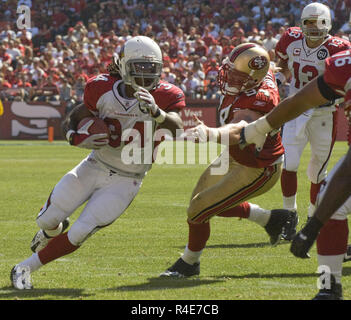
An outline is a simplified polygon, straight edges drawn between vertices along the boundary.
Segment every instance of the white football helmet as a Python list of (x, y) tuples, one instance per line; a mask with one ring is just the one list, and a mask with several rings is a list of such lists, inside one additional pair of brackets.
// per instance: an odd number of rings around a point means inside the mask
[[(331, 16), (329, 7), (321, 3), (315, 2), (307, 5), (304, 8), (301, 15), (301, 28), (303, 33), (305, 37), (313, 41), (317, 41), (326, 37), (331, 29), (332, 26), (331, 21)], [(317, 28), (306, 27), (306, 20), (317, 20)]]
[(132, 86), (137, 92), (139, 87), (142, 87), (149, 91), (155, 88), (159, 81), (161, 76), (163, 61), (161, 50), (157, 43), (150, 38), (145, 36), (136, 36), (125, 42), (124, 46), (122, 47), (118, 57), (114, 61), (122, 79), (125, 83)]

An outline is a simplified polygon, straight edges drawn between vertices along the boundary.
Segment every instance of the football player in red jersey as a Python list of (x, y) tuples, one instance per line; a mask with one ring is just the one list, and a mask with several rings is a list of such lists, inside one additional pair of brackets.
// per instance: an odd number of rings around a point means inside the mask
[[(287, 210), (266, 210), (247, 201), (270, 190), (280, 178), (284, 150), (281, 143), (280, 133), (276, 132), (270, 136), (261, 152), (257, 154), (253, 145), (240, 149), (237, 144), (230, 146), (228, 151), (221, 154), (203, 173), (193, 191), (188, 209), (189, 238), (183, 255), (160, 276), (179, 277), (196, 275), (200, 273), (200, 257), (210, 235), (210, 219), (215, 216), (245, 218), (258, 224), (264, 228), (268, 234), (272, 245), (276, 245), (279, 241), (284, 228), (287, 233), (294, 232), (297, 221), (295, 213)], [(198, 137), (205, 143), (211, 135), (220, 136), (221, 130), (235, 123), (240, 127), (245, 123), (243, 119), (250, 121), (268, 112), (279, 103), (279, 95), (274, 76), (270, 69), (270, 62), (268, 53), (260, 46), (251, 43), (247, 43), (236, 47), (224, 61), (219, 72), (218, 83), (224, 95), (219, 107), (219, 115), (223, 126), (218, 129), (211, 128), (211, 133), (203, 123), (188, 131), (189, 136)], [(210, 174), (220, 161), (229, 161), (229, 169), (227, 173), (219, 175)], [(217, 143), (222, 141), (217, 137)]]
[[(127, 163), (124, 158), (124, 148), (133, 143), (141, 146), (138, 150), (141, 155), (152, 154), (143, 143), (146, 133), (143, 128), (151, 128), (152, 135), (158, 127), (167, 129), (173, 133), (184, 126), (178, 113), (185, 105), (185, 97), (182, 90), (169, 83), (160, 80), (162, 65), (162, 54), (158, 45), (150, 37), (138, 36), (126, 41), (118, 58), (114, 59), (108, 68), (109, 73), (101, 74), (90, 79), (85, 86), (84, 103), (76, 107), (68, 116), (63, 125), (64, 134), (71, 145), (84, 148), (93, 149), (86, 159), (65, 175), (54, 188), (44, 206), (39, 213), (36, 221), (40, 229), (31, 242), (32, 256), (16, 265), (12, 270), (11, 277), (13, 286), (18, 289), (32, 289), (31, 274), (46, 264), (78, 249), (86, 239), (100, 229), (113, 223), (127, 208), (139, 191), (144, 176), (151, 167), (152, 161), (146, 161)], [(110, 137), (105, 133), (88, 134), (88, 130), (94, 121), (89, 122), (77, 131), (77, 124), (84, 118), (93, 116), (101, 118), (109, 125)], [(68, 231), (64, 232), (68, 225), (68, 217), (85, 202), (86, 204), (81, 214)], [(139, 140), (129, 142), (131, 136), (123, 134), (129, 129), (135, 129), (139, 134)]]
[[(317, 207), (312, 217), (293, 239), (290, 250), (296, 256), (302, 258), (309, 258), (308, 252), (317, 238), (317, 253), (319, 272), (323, 272), (324, 283), (315, 298), (319, 300), (327, 300), (342, 299), (342, 290), (341, 281), (343, 260), (347, 249), (348, 233), (347, 215), (351, 212), (351, 190), (350, 186), (351, 172), (351, 149), (349, 148), (347, 154), (340, 159), (328, 176), (317, 197)], [(350, 110), (351, 106), (351, 50), (345, 50), (325, 60), (325, 69), (323, 74), (314, 79), (296, 93), (283, 101), (275, 109), (265, 116), (249, 124), (241, 131), (237, 128), (233, 128), (230, 137), (231, 143), (236, 143), (240, 134), (242, 143), (254, 143), (258, 149), (262, 149), (267, 133), (280, 126), (287, 121), (293, 119), (311, 108), (317, 108), (331, 100), (344, 97), (346, 111)]]
[[(308, 213), (308, 218), (313, 214), (317, 195), (320, 188), (327, 174), (327, 167), (336, 137), (336, 106), (335, 101), (330, 101), (317, 108), (305, 112), (297, 118), (284, 124), (282, 136), (282, 140), (285, 151), (285, 159), (281, 179), (281, 185), (283, 197), (283, 208), (297, 211), (297, 192), (298, 186), (297, 173), (302, 153), (306, 145), (310, 142), (311, 156), (307, 172), (310, 183), (310, 201)], [(336, 53), (350, 48), (349, 41), (330, 35), (331, 23), (331, 17), (329, 8), (323, 4), (317, 2), (306, 5), (301, 14), (301, 28), (297, 27), (288, 28), (275, 47), (276, 53), (280, 60), (277, 66), (283, 69), (276, 76), (278, 82), (283, 82), (291, 77), (289, 89), (290, 96), (324, 71), (324, 60)], [(287, 236), (283, 235), (287, 241), (292, 239)]]

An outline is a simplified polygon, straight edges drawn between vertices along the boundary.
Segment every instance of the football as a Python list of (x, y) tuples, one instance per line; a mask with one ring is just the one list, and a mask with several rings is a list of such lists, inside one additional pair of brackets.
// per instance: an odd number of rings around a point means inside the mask
[(235, 123), (238, 122), (242, 120), (246, 121), (248, 123), (252, 122), (256, 120), (262, 116), (262, 114), (250, 109), (240, 109), (235, 111), (233, 117), (233, 121), (231, 121)]
[(96, 134), (107, 133), (109, 137), (110, 136), (110, 132), (107, 124), (101, 119), (97, 117), (86, 117), (80, 121), (77, 127), (77, 131), (78, 130), (84, 126), (88, 121), (93, 120), (93, 124), (89, 127), (88, 132), (90, 134)]

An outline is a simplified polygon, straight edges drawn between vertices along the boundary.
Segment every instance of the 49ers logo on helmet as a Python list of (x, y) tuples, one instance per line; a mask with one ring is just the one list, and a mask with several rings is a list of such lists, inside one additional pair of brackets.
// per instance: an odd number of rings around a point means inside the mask
[(251, 69), (258, 70), (262, 69), (268, 64), (268, 60), (263, 56), (258, 56), (251, 59), (248, 64)]

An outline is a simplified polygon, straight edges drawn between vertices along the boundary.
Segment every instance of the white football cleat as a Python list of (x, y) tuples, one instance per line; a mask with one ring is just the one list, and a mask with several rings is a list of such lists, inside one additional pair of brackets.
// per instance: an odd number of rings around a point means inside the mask
[(33, 289), (33, 287), (31, 283), (31, 277), (30, 270), (29, 266), (21, 266), (17, 265), (12, 268), (10, 275), (10, 278), (13, 286), (15, 289), (22, 290), (26, 289), (27, 290)]

